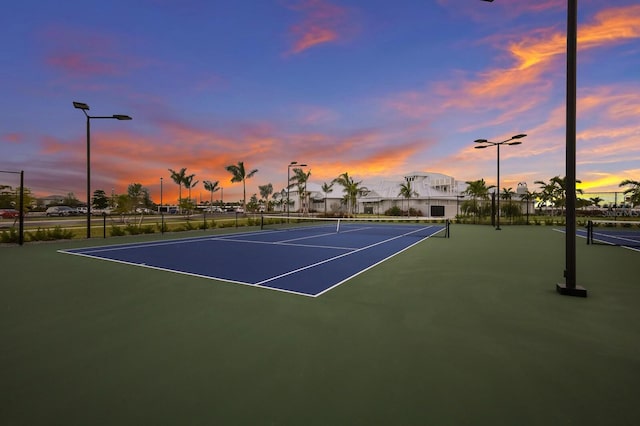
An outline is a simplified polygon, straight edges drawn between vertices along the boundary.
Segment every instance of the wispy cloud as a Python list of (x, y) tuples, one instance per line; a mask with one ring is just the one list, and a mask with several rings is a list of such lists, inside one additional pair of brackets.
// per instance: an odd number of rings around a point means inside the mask
[[(512, 41), (500, 42), (498, 46), (504, 45), (512, 64), (507, 67), (490, 69), (482, 72), (473, 77), (458, 72), (451, 81), (436, 83), (427, 90), (410, 92), (397, 95), (390, 99), (387, 104), (391, 108), (410, 117), (418, 118), (426, 114), (440, 113), (448, 109), (472, 109), (487, 105), (497, 106), (507, 114), (498, 118), (495, 122), (504, 122), (512, 116), (514, 110), (524, 111), (533, 108), (546, 100), (553, 87), (549, 77), (558, 66), (566, 51), (566, 38), (562, 31), (552, 28), (542, 28), (522, 36), (506, 36)], [(584, 50), (621, 43), (640, 38), (640, 6), (630, 6), (604, 10), (595, 16), (592, 22), (580, 26), (578, 48)], [(430, 91), (437, 93), (442, 98), (435, 108), (428, 100), (434, 96)]]
[(313, 47), (335, 41), (344, 35), (344, 25), (346, 24), (347, 12), (345, 8), (332, 4), (323, 0), (303, 0), (295, 4), (289, 6), (289, 8), (299, 12), (303, 15), (302, 22), (292, 26), (289, 31), (294, 43), (287, 54), (297, 54)]
[(1, 135), (0, 138), (3, 142), (12, 143), (18, 144), (23, 142), (24, 138), (22, 134), (14, 132), (9, 132), (11, 133), (6, 133)]
[(55, 26), (49, 26), (40, 33), (41, 42), (44, 49), (44, 60), (45, 64), (67, 76), (78, 78), (120, 76), (144, 65), (144, 61), (139, 58), (132, 57), (122, 53), (125, 42), (116, 35), (99, 33), (93, 30)]

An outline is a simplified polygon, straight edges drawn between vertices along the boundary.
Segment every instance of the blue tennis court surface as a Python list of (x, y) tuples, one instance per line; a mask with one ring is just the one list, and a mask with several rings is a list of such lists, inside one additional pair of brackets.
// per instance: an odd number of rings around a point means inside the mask
[(640, 251), (640, 221), (624, 221), (602, 220), (589, 221), (586, 230), (578, 232), (578, 235), (586, 237), (588, 244), (601, 244), (619, 246), (636, 251)]
[(344, 227), (338, 232), (331, 226), (320, 226), (309, 229), (270, 230), (133, 244), (93, 247), (59, 251), (65, 253), (177, 273), (288, 292), (308, 296), (316, 297), (339, 285), (370, 268), (443, 230), (445, 225), (381, 226), (360, 224)]

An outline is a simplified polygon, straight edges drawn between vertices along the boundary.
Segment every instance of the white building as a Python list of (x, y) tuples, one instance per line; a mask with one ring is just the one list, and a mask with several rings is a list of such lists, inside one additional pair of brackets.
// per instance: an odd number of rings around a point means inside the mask
[[(467, 188), (466, 183), (458, 181), (452, 177), (440, 173), (426, 172), (412, 172), (405, 176), (403, 180), (364, 180), (360, 186), (363, 190), (357, 200), (356, 213), (381, 214), (391, 208), (397, 207), (404, 211), (412, 209), (422, 216), (433, 217), (454, 218), (458, 213), (463, 191)], [(292, 188), (289, 193), (290, 203), (290, 211), (295, 212), (307, 209), (321, 213), (325, 211), (325, 196), (326, 198), (326, 212), (346, 211), (346, 206), (344, 202), (344, 189), (338, 185), (334, 185), (331, 193), (325, 194), (322, 190), (320, 185), (309, 182), (306, 190), (309, 195), (308, 201), (302, 204), (296, 188)], [(410, 182), (414, 195), (408, 200), (400, 195), (401, 185)]]

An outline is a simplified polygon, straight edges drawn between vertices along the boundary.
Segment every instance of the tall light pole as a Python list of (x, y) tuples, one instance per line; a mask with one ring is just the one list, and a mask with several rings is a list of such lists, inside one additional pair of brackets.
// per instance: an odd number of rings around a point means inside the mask
[(496, 185), (497, 197), (496, 230), (501, 230), (500, 225), (500, 156), (500, 146), (504, 144), (509, 145), (518, 145), (522, 143), (517, 139), (521, 139), (527, 136), (526, 134), (517, 134), (508, 139), (501, 142), (492, 142), (485, 139), (478, 139), (473, 142), (480, 144), (482, 144), (474, 147), (476, 149), (482, 149), (486, 148), (490, 146), (497, 146), (497, 183)]
[(86, 117), (86, 146), (87, 168), (87, 193), (86, 197), (87, 203), (87, 238), (91, 238), (91, 190), (90, 167), (90, 119), (105, 119), (128, 120), (132, 120), (132, 117), (125, 115), (115, 114), (111, 116), (90, 116), (87, 112), (90, 108), (86, 103), (76, 102), (74, 100), (73, 105), (76, 109), (82, 110)]
[(161, 222), (161, 234), (165, 233), (164, 232), (164, 216), (163, 197), (163, 177), (160, 177), (160, 202)]
[(565, 269), (564, 273), (565, 283), (556, 283), (556, 290), (561, 294), (582, 297), (587, 297), (587, 290), (576, 283), (576, 162), (576, 133), (577, 79), (577, 0), (568, 0), (567, 29), (567, 72), (566, 95), (566, 214)]
[(290, 214), (290, 200), (289, 196), (290, 192), (290, 171), (291, 167), (297, 166), (298, 167), (304, 167), (308, 165), (304, 164), (298, 164), (297, 161), (293, 161), (288, 165), (287, 170), (287, 216), (291, 215)]
[[(576, 152), (577, 90), (577, 19), (578, 11), (577, 0), (567, 0), (567, 18), (566, 55), (567, 59), (566, 70), (566, 186), (566, 222), (565, 245), (565, 269), (564, 273), (565, 283), (558, 283), (555, 289), (561, 294), (582, 297), (587, 297), (587, 289), (577, 285), (576, 278), (576, 215), (575, 211), (576, 203)], [(482, 0), (486, 2), (493, 2), (493, 0)]]

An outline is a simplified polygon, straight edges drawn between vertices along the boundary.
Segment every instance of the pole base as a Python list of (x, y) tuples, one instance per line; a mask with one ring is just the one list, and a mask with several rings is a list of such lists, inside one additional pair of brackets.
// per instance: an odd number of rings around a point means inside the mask
[(579, 285), (575, 285), (575, 287), (569, 287), (564, 283), (556, 283), (556, 291), (562, 295), (565, 295), (579, 297), (587, 297), (587, 290)]

